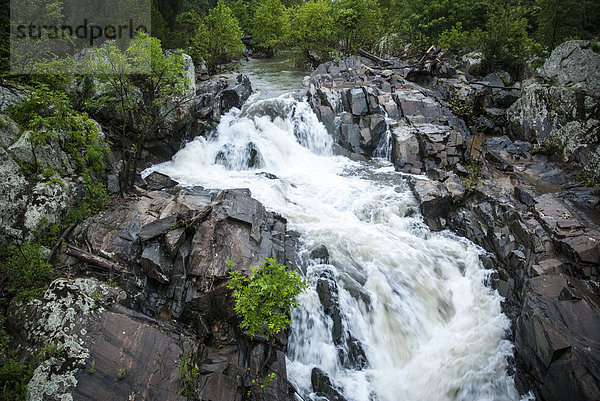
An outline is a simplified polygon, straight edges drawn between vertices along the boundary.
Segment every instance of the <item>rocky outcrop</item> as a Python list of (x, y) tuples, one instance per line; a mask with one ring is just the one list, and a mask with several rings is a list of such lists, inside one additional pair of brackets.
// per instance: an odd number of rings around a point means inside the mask
[(438, 94), (403, 78), (401, 74), (409, 74), (409, 69), (398, 67), (384, 70), (376, 69), (369, 60), (358, 58), (348, 58), (340, 61), (328, 63), (317, 68), (308, 82), (308, 96), (311, 106), (341, 149), (358, 159), (374, 157), (391, 157), (397, 170), (416, 174), (434, 170), (452, 170), (456, 164), (464, 160), (466, 142), (471, 136), (463, 121), (455, 116)]
[(516, 139), (523, 139), (540, 144), (549, 152), (556, 155), (571, 169), (598, 182), (600, 178), (600, 99), (598, 82), (600, 82), (600, 55), (592, 50), (589, 41), (570, 41), (559, 45), (538, 71), (539, 78), (523, 82), (523, 96), (507, 111), (507, 116), (513, 127), (512, 136)]
[[(226, 288), (228, 272), (225, 260), (232, 258), (235, 268), (246, 271), (269, 256), (290, 264), (286, 257), (286, 223), (284, 219), (269, 212), (245, 190), (207, 191), (199, 188), (164, 191), (139, 191), (113, 210), (90, 218), (75, 229), (68, 240), (117, 266), (110, 274), (118, 286), (107, 285), (95, 279), (59, 279), (52, 284), (43, 299), (15, 309), (10, 322), (23, 337), (19, 339), (23, 349), (36, 350), (56, 343), (57, 355), (49, 355), (37, 368), (29, 388), (29, 399), (62, 399), (69, 393), (76, 399), (104, 399), (127, 398), (178, 400), (190, 397), (218, 401), (243, 400), (249, 391), (265, 400), (288, 400), (290, 388), (285, 378), (285, 334), (270, 342), (258, 337), (253, 340), (240, 332), (231, 292)], [(99, 274), (92, 264), (87, 267), (71, 256), (66, 261), (73, 271), (82, 270), (93, 276)], [(263, 383), (272, 372), (276, 374), (272, 383), (263, 389), (258, 384)]]
[[(489, 252), (481, 258), (484, 266), (498, 271), (492, 274), (491, 285), (505, 298), (503, 309), (513, 322), (511, 335), (515, 345), (516, 381), (521, 394), (533, 390), (537, 399), (550, 401), (566, 399), (594, 400), (600, 398), (597, 373), (600, 359), (598, 340), (600, 241), (600, 190), (581, 186), (553, 162), (552, 152), (557, 152), (562, 160), (575, 161), (579, 169), (594, 178), (600, 170), (595, 163), (598, 140), (597, 90), (592, 90), (598, 81), (598, 57), (584, 40), (560, 45), (540, 70), (540, 78), (520, 84), (513, 82), (509, 74), (498, 72), (478, 79), (465, 71), (440, 75), (426, 73), (414, 74), (399, 62), (382, 68), (357, 58), (321, 65), (307, 82), (309, 100), (316, 113), (346, 154), (358, 159), (386, 155), (398, 171), (426, 175), (407, 177), (409, 184), (420, 206), (426, 224), (435, 230), (448, 228), (470, 239)], [(333, 337), (337, 336), (335, 287), (324, 272), (317, 287), (324, 309), (333, 321)], [(389, 141), (389, 151), (385, 154), (375, 152), (369, 140), (376, 137), (369, 119), (378, 114), (384, 115)], [(327, 377), (313, 370), (313, 387), (321, 395), (336, 397), (335, 388)]]

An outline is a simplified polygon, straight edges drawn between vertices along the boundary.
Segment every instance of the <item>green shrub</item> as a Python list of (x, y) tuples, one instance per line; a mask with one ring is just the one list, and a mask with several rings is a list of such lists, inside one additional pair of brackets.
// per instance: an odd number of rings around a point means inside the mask
[(52, 266), (46, 262), (46, 249), (38, 243), (30, 242), (26, 242), (19, 246), (6, 247), (3, 252), (7, 257), (0, 265), (0, 271), (2, 275), (8, 278), (6, 286), (9, 295), (14, 296), (17, 301), (25, 301), (33, 297), (41, 295), (45, 289), (45, 285), (50, 279), (53, 273)]
[(463, 47), (467, 43), (469, 36), (469, 32), (463, 30), (461, 22), (457, 22), (450, 30), (444, 30), (440, 35), (438, 41), (439, 45), (443, 48), (450, 49), (458, 49)]
[(9, 401), (21, 401), (26, 399), (26, 393), (27, 385), (32, 375), (32, 370), (28, 365), (21, 363), (18, 359), (17, 352), (15, 349), (9, 356), (0, 367), (0, 394), (2, 394), (2, 400)]
[(262, 265), (251, 268), (251, 273), (248, 277), (240, 271), (233, 271), (233, 264), (230, 258), (227, 262), (230, 272), (230, 281), (227, 288), (233, 289), (233, 294), (236, 300), (235, 311), (242, 319), (240, 327), (252, 336), (257, 334), (264, 335), (268, 338), (287, 328), (290, 322), (290, 315), (294, 307), (300, 305), (296, 297), (308, 287), (308, 283), (295, 272), (287, 270), (285, 265), (278, 263), (276, 259), (268, 258)]

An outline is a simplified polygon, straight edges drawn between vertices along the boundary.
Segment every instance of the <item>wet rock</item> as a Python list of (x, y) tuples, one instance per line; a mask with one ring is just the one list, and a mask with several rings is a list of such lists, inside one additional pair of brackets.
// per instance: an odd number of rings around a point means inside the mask
[(222, 91), (221, 96), (221, 112), (224, 113), (234, 107), (240, 108), (252, 93), (252, 87), (249, 78), (245, 75), (241, 74), (237, 76), (235, 83), (231, 83), (227, 88)]
[(329, 253), (326, 246), (325, 245), (321, 245), (313, 249), (310, 253), (309, 258), (315, 261), (316, 263), (321, 264), (330, 264)]
[(171, 188), (179, 184), (170, 178), (170, 177), (164, 174), (157, 172), (153, 172), (144, 179), (146, 185), (146, 189), (152, 191), (166, 189)]
[(342, 344), (342, 323), (339, 306), (339, 299), (338, 288), (333, 276), (333, 273), (329, 270), (324, 270), (321, 274), (317, 282), (316, 289), (320, 301), (323, 307), (325, 314), (331, 318), (333, 323), (332, 330), (332, 338), (335, 344), (338, 345)]
[(331, 401), (345, 401), (346, 399), (342, 396), (337, 388), (332, 384), (330, 379), (326, 373), (317, 367), (316, 367), (312, 369), (311, 376), (311, 381), (313, 390), (317, 395), (325, 398)]
[(171, 267), (171, 262), (167, 255), (166, 255), (158, 241), (153, 241), (144, 247), (140, 260), (140, 263), (145, 274), (163, 284), (167, 284), (170, 280), (169, 276)]
[(441, 182), (420, 178), (410, 177), (408, 182), (412, 190), (420, 205), (421, 212), (423, 215), (427, 224), (434, 230), (440, 230), (446, 227), (444, 218), (449, 212), (452, 203), (450, 195), (447, 188)]
[(162, 235), (166, 233), (170, 230), (176, 228), (177, 222), (177, 216), (172, 215), (165, 218), (156, 220), (149, 223), (143, 226), (140, 230), (138, 237), (142, 241), (148, 241)]

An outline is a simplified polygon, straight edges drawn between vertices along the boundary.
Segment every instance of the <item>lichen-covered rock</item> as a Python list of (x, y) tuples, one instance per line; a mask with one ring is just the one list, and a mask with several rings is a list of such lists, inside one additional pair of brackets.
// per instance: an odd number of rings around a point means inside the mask
[(13, 157), (18, 160), (32, 164), (37, 163), (41, 170), (48, 168), (56, 168), (63, 169), (66, 175), (70, 175), (75, 172), (75, 168), (73, 159), (64, 149), (62, 135), (51, 139), (49, 145), (33, 146), (30, 140), (31, 132), (28, 131), (23, 133), (19, 139), (8, 148)]
[(0, 147), (0, 241), (5, 241), (21, 237), (22, 232), (18, 224), (27, 200), (27, 182), (18, 165), (4, 149)]
[(90, 343), (87, 337), (90, 322), (97, 318), (103, 310), (97, 301), (103, 291), (109, 292), (94, 279), (78, 279), (74, 280), (58, 279), (51, 284), (41, 300), (36, 300), (12, 310), (7, 319), (25, 337), (21, 339), (23, 346), (32, 350), (32, 354), (43, 355), (44, 359), (36, 368), (27, 387), (27, 401), (48, 400), (73, 401), (72, 390), (78, 384), (77, 373), (84, 368), (89, 357), (89, 349)]
[(21, 131), (17, 124), (10, 118), (4, 114), (0, 114), (0, 146), (4, 147), (8, 147), (13, 144), (16, 139), (19, 138)]
[(569, 41), (558, 46), (540, 69), (542, 82), (531, 80), (524, 82), (522, 86), (522, 97), (507, 110), (506, 116), (511, 123), (513, 137), (542, 144), (548, 152), (559, 155), (562, 161), (571, 167), (598, 181), (600, 176), (600, 54), (593, 52), (588, 41)]
[(31, 233), (46, 226), (59, 222), (64, 213), (73, 205), (76, 192), (77, 184), (68, 178), (55, 178), (54, 180), (46, 182), (41, 181), (35, 184), (30, 193), (28, 203), (24, 213), (23, 225), (27, 232)]

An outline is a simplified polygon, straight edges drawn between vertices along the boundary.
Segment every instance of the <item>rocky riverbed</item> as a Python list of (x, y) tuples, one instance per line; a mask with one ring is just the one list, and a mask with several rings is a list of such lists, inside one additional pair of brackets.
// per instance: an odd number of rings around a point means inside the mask
[(597, 166), (599, 151), (599, 97), (595, 86), (600, 78), (600, 55), (591, 50), (588, 41), (573, 41), (559, 46), (533, 78), (513, 83), (507, 73), (495, 73), (479, 79), (446, 64), (439, 66), (438, 73), (425, 74), (402, 62), (382, 68), (365, 59), (353, 58), (321, 65), (307, 81), (311, 106), (336, 140), (340, 152), (356, 159), (389, 156), (397, 171), (405, 172), (427, 224), (434, 230), (449, 229), (468, 238), (489, 252), (481, 263), (498, 271), (491, 283), (505, 299), (502, 307), (512, 321), (517, 383), (523, 393), (531, 389), (542, 400), (592, 400), (600, 397), (600, 346), (599, 274), (600, 260), (600, 192), (597, 186), (585, 187), (581, 181), (597, 182), (600, 170)]

